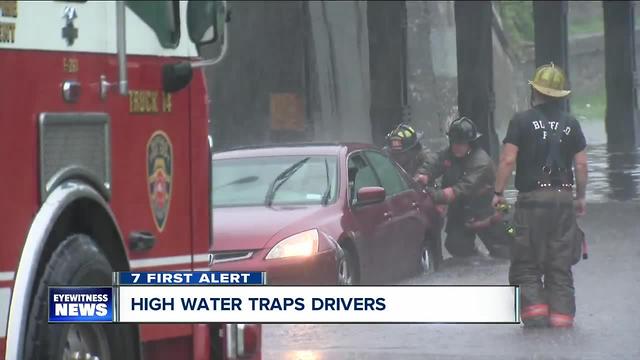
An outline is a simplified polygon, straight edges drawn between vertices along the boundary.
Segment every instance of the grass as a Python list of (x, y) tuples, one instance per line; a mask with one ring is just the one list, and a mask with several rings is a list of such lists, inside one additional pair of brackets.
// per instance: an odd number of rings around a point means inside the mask
[[(530, 42), (534, 41), (534, 31), (532, 1), (495, 1), (494, 3), (497, 7), (503, 23), (505, 32), (516, 48)], [(571, 110), (574, 115), (585, 118), (589, 121), (594, 120), (598, 121), (604, 119), (606, 112), (606, 94), (603, 86), (602, 89), (588, 94), (573, 94), (571, 100)], [(604, 20), (602, 16), (586, 17), (578, 18), (569, 14), (568, 23), (568, 33), (569, 37), (585, 34), (604, 33)], [(636, 29), (640, 29), (640, 12), (636, 11), (635, 18)]]
[(511, 42), (516, 46), (520, 46), (524, 43), (531, 42), (534, 40), (533, 15), (532, 1), (496, 1), (497, 8), (504, 26), (504, 29)]
[[(507, 35), (516, 47), (524, 43), (533, 42), (534, 38), (533, 10), (531, 1), (497, 1), (495, 2)], [(603, 17), (599, 16), (591, 18), (572, 19), (569, 13), (568, 30), (568, 34), (570, 37), (583, 34), (604, 33), (604, 21)], [(640, 28), (640, 12), (636, 10), (635, 19), (636, 30)]]
[(568, 29), (569, 35), (570, 37), (583, 34), (604, 33), (604, 24), (602, 18), (594, 18), (589, 21), (585, 22), (583, 21), (569, 24)]
[(596, 93), (576, 96), (571, 98), (571, 112), (578, 117), (583, 117), (589, 120), (600, 120), (604, 119), (606, 111), (606, 94), (604, 88)]

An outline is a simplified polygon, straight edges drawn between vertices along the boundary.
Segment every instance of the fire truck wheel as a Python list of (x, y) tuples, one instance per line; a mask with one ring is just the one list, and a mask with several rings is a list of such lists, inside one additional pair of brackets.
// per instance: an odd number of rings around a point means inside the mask
[(111, 285), (113, 269), (105, 256), (90, 237), (80, 234), (68, 236), (55, 250), (45, 268), (37, 288), (28, 319), (25, 345), (26, 359), (53, 359), (57, 360), (78, 359), (106, 360), (135, 359), (137, 355), (136, 347), (135, 330), (132, 325), (116, 324), (48, 324), (48, 286), (64, 285), (75, 286)]

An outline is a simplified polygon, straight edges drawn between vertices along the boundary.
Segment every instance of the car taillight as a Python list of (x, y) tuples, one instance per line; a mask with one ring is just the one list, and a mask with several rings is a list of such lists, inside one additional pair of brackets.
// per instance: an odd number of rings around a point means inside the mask
[(226, 327), (226, 349), (228, 359), (242, 359), (250, 357), (258, 352), (259, 348), (259, 342), (260, 330), (257, 324), (228, 324)]

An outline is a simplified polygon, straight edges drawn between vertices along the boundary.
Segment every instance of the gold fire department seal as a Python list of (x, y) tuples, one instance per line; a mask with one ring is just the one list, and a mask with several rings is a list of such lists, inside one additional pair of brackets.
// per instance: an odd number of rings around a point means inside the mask
[(172, 146), (168, 136), (162, 131), (156, 131), (151, 136), (147, 145), (147, 168), (148, 190), (153, 218), (156, 226), (161, 233), (164, 229), (168, 217), (172, 190), (173, 156)]

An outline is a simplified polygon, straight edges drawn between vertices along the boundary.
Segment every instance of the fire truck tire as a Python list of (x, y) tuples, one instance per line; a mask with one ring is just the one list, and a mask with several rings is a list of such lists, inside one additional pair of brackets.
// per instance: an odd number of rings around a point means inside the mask
[(104, 360), (135, 359), (137, 355), (137, 342), (135, 329), (132, 325), (116, 324), (48, 324), (48, 286), (63, 285), (77, 286), (96, 285), (111, 285), (113, 269), (106, 257), (90, 237), (82, 234), (76, 234), (68, 237), (56, 248), (45, 268), (38, 285), (28, 318), (25, 346), (26, 359), (50, 359), (55, 360), (78, 359), (95, 359)]

